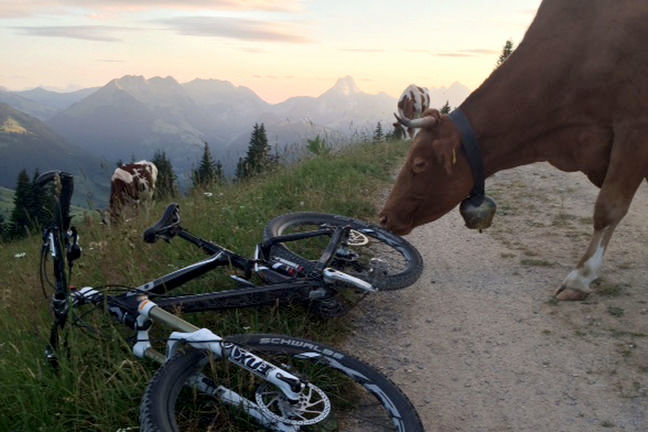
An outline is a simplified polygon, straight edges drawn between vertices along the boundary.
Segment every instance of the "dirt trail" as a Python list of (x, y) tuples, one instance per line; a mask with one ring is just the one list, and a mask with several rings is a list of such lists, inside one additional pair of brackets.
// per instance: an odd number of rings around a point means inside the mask
[(482, 234), (464, 228), (458, 210), (433, 223), (416, 229), (408, 238), (421, 251), (427, 268), (417, 284), (405, 290), (372, 296), (352, 312), (353, 335), (347, 348), (355, 348), (369, 361), (379, 366), (405, 390), (419, 410), (427, 431), (567, 431), (648, 431), (648, 185), (643, 183), (629, 213), (614, 234), (596, 292), (584, 302), (555, 304), (550, 296), (583, 253), (590, 239), (592, 206), (598, 190), (579, 173), (563, 173), (543, 163), (502, 172), (487, 181), (487, 190), (497, 198), (499, 208), (493, 228)]

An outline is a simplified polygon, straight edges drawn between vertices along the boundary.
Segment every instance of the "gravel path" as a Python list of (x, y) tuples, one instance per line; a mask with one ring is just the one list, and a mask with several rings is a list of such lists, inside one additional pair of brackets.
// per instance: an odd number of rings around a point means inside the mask
[(596, 292), (584, 302), (556, 304), (550, 297), (583, 253), (590, 238), (592, 209), (597, 190), (579, 173), (563, 173), (543, 163), (502, 172), (487, 181), (487, 191), (496, 197), (499, 208), (493, 227), (482, 234), (466, 229), (457, 210), (438, 221), (416, 229), (408, 238), (423, 254), (426, 268), (418, 284), (402, 291), (371, 296), (352, 312), (353, 336), (346, 347), (357, 349), (363, 358), (380, 367), (399, 384), (417, 406), (427, 431), (563, 431), (567, 432), (614, 431), (648, 431), (648, 185), (643, 183), (630, 211), (614, 235)]

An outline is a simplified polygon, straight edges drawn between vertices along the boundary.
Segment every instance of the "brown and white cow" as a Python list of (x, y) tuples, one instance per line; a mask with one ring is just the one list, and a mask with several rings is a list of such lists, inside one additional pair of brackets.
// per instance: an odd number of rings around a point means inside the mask
[[(420, 117), (430, 106), (430, 97), (428, 89), (411, 84), (402, 92), (397, 104), (399, 115), (404, 118), (413, 119)], [(395, 129), (399, 132), (402, 137), (406, 137), (405, 132), (405, 128), (399, 122), (395, 122), (393, 125)], [(415, 128), (407, 128), (407, 135), (411, 139), (414, 137), (417, 131)]]
[[(519, 47), (460, 107), (472, 126), (481, 150), (485, 177), (505, 169), (545, 160), (563, 171), (582, 171), (600, 190), (594, 209), (593, 237), (576, 268), (568, 274), (555, 296), (563, 300), (583, 299), (590, 291), (590, 283), (598, 277), (604, 254), (614, 230), (626, 213), (635, 193), (644, 178), (648, 180), (648, 49), (648, 2), (632, 0), (544, 0)], [(473, 173), (462, 147), (462, 137), (456, 123), (448, 116), (431, 109), (410, 125), (421, 128), (380, 216), (382, 224), (396, 233), (405, 234), (415, 227), (435, 220), (451, 210), (466, 198), (474, 185)]]
[(120, 221), (127, 217), (131, 213), (135, 213), (138, 207), (144, 203), (152, 201), (156, 186), (158, 171), (157, 167), (151, 162), (147, 161), (141, 161), (134, 163), (126, 164), (114, 170), (111, 180), (111, 188), (109, 214), (110, 222), (115, 223)]

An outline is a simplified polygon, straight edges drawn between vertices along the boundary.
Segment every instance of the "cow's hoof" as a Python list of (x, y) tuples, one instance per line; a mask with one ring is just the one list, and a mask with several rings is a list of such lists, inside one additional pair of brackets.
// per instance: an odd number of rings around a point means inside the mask
[(584, 291), (572, 288), (562, 286), (555, 292), (554, 296), (557, 300), (562, 301), (580, 301), (584, 300), (588, 297), (589, 293)]

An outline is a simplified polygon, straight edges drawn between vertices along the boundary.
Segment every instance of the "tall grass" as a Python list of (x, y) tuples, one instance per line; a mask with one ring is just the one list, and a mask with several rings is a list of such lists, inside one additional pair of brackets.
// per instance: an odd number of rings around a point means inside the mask
[[(94, 336), (72, 326), (64, 334), (65, 343), (69, 346), (68, 354), (62, 356), (60, 372), (56, 375), (45, 362), (43, 352), (48, 340), (51, 321), (48, 302), (41, 293), (38, 277), (39, 236), (0, 246), (0, 362), (0, 431), (111, 431), (137, 429), (139, 399), (156, 366), (139, 360), (130, 353), (132, 332), (121, 327), (99, 310), (83, 318), (97, 330)], [(184, 227), (243, 255), (251, 256), (255, 243), (260, 240), (264, 226), (273, 217), (291, 211), (317, 211), (343, 214), (373, 220), (380, 194), (389, 181), (391, 173), (406, 151), (406, 143), (362, 145), (347, 149), (342, 153), (314, 158), (242, 184), (213, 187), (179, 199)], [(158, 203), (134, 220), (117, 227), (107, 228), (90, 219), (74, 221), (80, 231), (84, 253), (74, 270), (72, 285), (97, 286), (111, 283), (135, 286), (202, 258), (200, 251), (176, 238), (171, 244), (146, 245), (141, 239), (141, 233), (161, 215), (166, 203)], [(184, 317), (200, 326), (208, 326), (220, 335), (264, 331), (290, 334), (334, 343), (344, 332), (344, 319), (323, 322), (311, 319), (303, 308), (295, 306), (236, 310), (225, 313), (202, 313)], [(222, 272), (215, 271), (183, 287), (184, 292), (206, 292), (232, 287)], [(14, 257), (24, 252), (24, 258)]]

